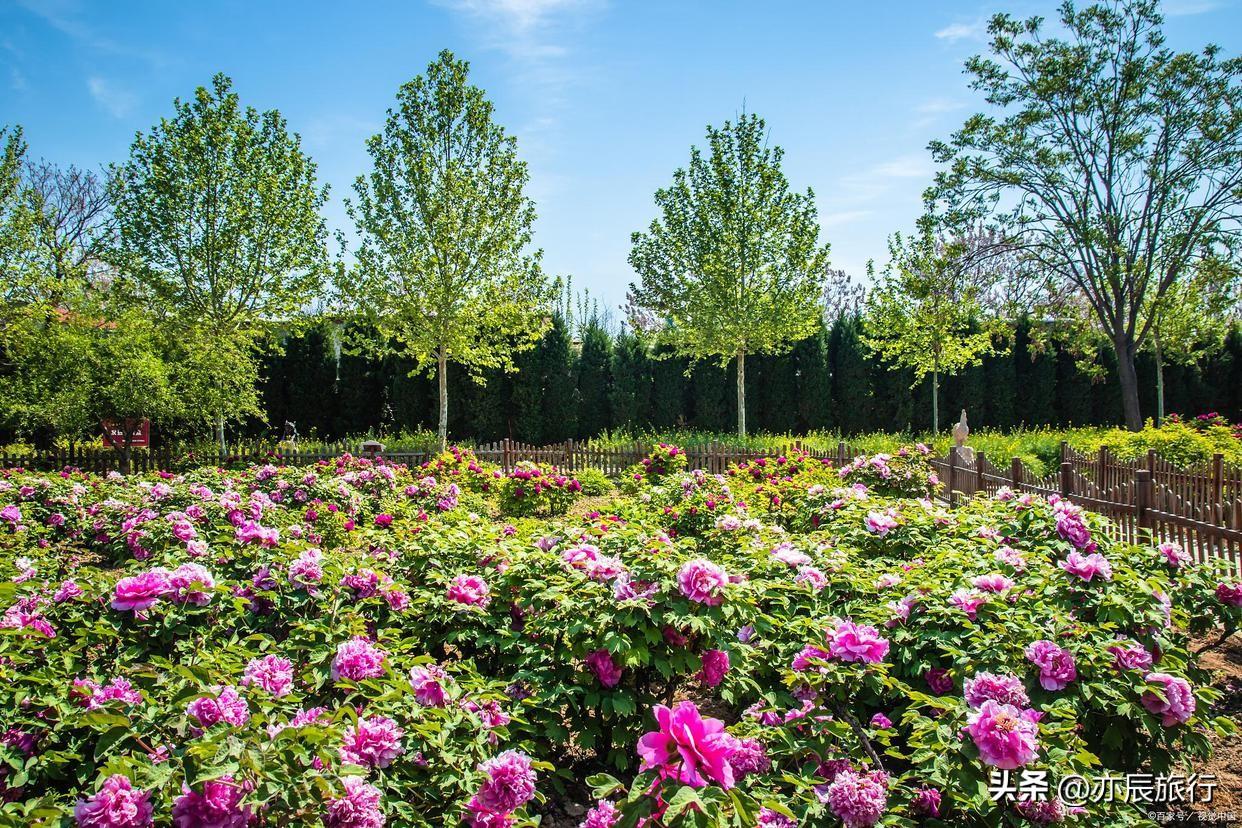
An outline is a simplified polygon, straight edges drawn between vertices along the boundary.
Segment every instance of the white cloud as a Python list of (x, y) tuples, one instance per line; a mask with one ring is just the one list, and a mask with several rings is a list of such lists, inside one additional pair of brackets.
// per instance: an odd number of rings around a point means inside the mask
[(981, 39), (986, 31), (986, 22), (982, 17), (971, 22), (957, 22), (940, 29), (933, 34), (937, 38), (951, 43), (966, 39)]
[(876, 165), (866, 175), (884, 178), (930, 178), (934, 170), (932, 163), (925, 153), (904, 155)]
[(132, 92), (98, 76), (92, 76), (86, 81), (91, 95), (99, 105), (115, 118), (123, 118), (133, 110), (138, 100), (136, 95)]
[(872, 215), (874, 211), (867, 209), (857, 209), (855, 210), (842, 210), (828, 213), (820, 217), (819, 223), (823, 227), (831, 227), (856, 222)]

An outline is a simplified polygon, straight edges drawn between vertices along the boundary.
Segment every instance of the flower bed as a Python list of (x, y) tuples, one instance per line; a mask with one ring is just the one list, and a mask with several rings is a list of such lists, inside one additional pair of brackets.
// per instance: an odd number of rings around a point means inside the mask
[[(524, 825), (557, 802), (595, 792), (583, 825), (789, 825), (1140, 823), (1139, 805), (993, 802), (986, 790), (993, 769), (1046, 771), (1053, 784), (1068, 774), (1172, 770), (1209, 752), (1208, 733), (1232, 729), (1188, 646), (1191, 637), (1239, 624), (1242, 589), (1175, 549), (1123, 545), (1106, 539), (1100, 519), (1065, 503), (1006, 493), (950, 511), (920, 496), (936, 483), (917, 451), (864, 461), (845, 473), (803, 456), (748, 463), (717, 476), (691, 471), (646, 475), (600, 514), (537, 517), (508, 490), (528, 478), (501, 476), (462, 453), (450, 453), (418, 470), (349, 458), (308, 468), (202, 469), (147, 478), (8, 472), (0, 479), (0, 590), (2, 604), (0, 823), (104, 826), (321, 824), (337, 828), (394, 825)], [(562, 512), (576, 495), (566, 482), (539, 512)]]

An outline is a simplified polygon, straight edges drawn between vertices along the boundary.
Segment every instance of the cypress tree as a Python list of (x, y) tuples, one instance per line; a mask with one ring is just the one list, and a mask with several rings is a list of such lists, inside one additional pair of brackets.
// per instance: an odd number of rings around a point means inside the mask
[(1056, 369), (1056, 424), (1061, 426), (1076, 425), (1089, 425), (1095, 421), (1092, 403), (1094, 390), (1091, 378), (1080, 369), (1073, 355), (1062, 349), (1058, 349), (1055, 355)]
[(802, 433), (831, 428), (831, 413), (832, 405), (830, 368), (828, 364), (828, 331), (822, 319), (816, 333), (795, 345), (790, 357), (793, 362), (796, 378), (797, 419), (795, 428)]
[(612, 356), (612, 372), (613, 380), (611, 396), (612, 428), (632, 432), (639, 430), (646, 426), (646, 418), (649, 407), (651, 381), (645, 347), (640, 338), (630, 331), (624, 331), (617, 337)]
[(986, 388), (985, 405), (986, 422), (994, 428), (1006, 430), (1013, 428), (1017, 420), (1015, 407), (1016, 385), (1016, 378), (1014, 358), (1011, 350), (1001, 353), (984, 356), (983, 369)]
[(860, 321), (858, 316), (843, 316), (834, 322), (830, 336), (831, 391), (834, 404), (834, 420), (843, 434), (849, 435), (863, 433), (874, 428), (870, 421), (872, 397), (867, 357), (860, 336)]
[(688, 364), (687, 358), (678, 355), (669, 345), (659, 345), (650, 360), (651, 385), (650, 389), (648, 421), (653, 429), (664, 431), (674, 429), (686, 423), (686, 399), (688, 382), (685, 374)]
[(594, 316), (584, 330), (577, 365), (577, 387), (579, 404), (578, 437), (587, 438), (601, 434), (609, 427), (611, 420), (610, 388), (612, 383), (611, 365), (612, 355), (612, 339)]
[(726, 431), (736, 419), (736, 382), (730, 369), (713, 361), (699, 361), (693, 366), (691, 380), (690, 422), (694, 428), (714, 432)]
[(543, 433), (542, 421), (544, 416), (542, 372), (543, 352), (543, 339), (535, 348), (515, 355), (514, 362), (516, 370), (510, 380), (511, 391), (507, 434), (514, 439), (530, 443), (540, 443)]
[(797, 370), (793, 353), (774, 355), (764, 355), (760, 360), (756, 392), (759, 405), (756, 420), (760, 428), (771, 433), (781, 434), (793, 432), (797, 428), (798, 416)]
[(1031, 427), (1052, 425), (1056, 422), (1055, 401), (1056, 370), (1055, 357), (1038, 348), (1031, 338), (1031, 321), (1024, 316), (1016, 325), (1013, 350), (1018, 392), (1016, 396), (1017, 404), (1017, 423)]
[(542, 376), (542, 397), (541, 402), (543, 418), (541, 434), (543, 444), (558, 443), (576, 435), (579, 403), (574, 372), (574, 356), (570, 338), (565, 321), (560, 314), (555, 314), (551, 328), (544, 335), (539, 347)]

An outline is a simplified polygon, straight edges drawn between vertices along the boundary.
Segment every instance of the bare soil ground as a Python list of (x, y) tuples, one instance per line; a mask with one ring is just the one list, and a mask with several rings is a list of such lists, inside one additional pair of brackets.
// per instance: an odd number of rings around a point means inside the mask
[[(1218, 824), (1242, 824), (1242, 734), (1221, 738), (1212, 734), (1214, 753), (1210, 760), (1195, 767), (1197, 774), (1214, 774), (1218, 782), (1211, 804), (1193, 806), (1194, 810), (1204, 813), (1201, 824), (1208, 824), (1210, 818), (1205, 814), (1213, 814), (1222, 820)], [(1224, 694), (1219, 706), (1218, 715), (1230, 716), (1237, 723), (1242, 724), (1242, 635), (1235, 634), (1222, 648), (1206, 653), (1201, 657), (1201, 665), (1214, 672), (1213, 686)], [(1224, 820), (1230, 813), (1233, 820)]]

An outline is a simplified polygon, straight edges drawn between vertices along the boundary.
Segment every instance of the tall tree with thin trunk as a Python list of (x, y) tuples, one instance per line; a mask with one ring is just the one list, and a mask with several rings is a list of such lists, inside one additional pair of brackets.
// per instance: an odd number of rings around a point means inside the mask
[(514, 370), (513, 354), (534, 348), (549, 325), (552, 290), (539, 266), (540, 252), (530, 250), (535, 205), (524, 193), (529, 178), (526, 164), (518, 158), (516, 140), (493, 121), (493, 108), (481, 88), (468, 84), (468, 64), (444, 50), (426, 73), (401, 86), (382, 133), (370, 138), (366, 146), (374, 164), (372, 173), (355, 181), (356, 201), (348, 206), (362, 238), (355, 268), (338, 287), (344, 301), (372, 320), (381, 337), (363, 345), (377, 351), (399, 350), (415, 362), (415, 371), (436, 369), (439, 392), (438, 443), (446, 445), (448, 424), (448, 363), (460, 364), (478, 380), (486, 369)]
[(629, 260), (642, 282), (631, 286), (632, 306), (646, 310), (660, 322), (659, 337), (693, 359), (736, 360), (738, 435), (746, 435), (745, 360), (747, 353), (781, 353), (818, 330), (829, 246), (821, 244), (813, 191), (793, 192), (781, 169), (782, 149), (769, 145), (766, 125), (759, 116), (743, 114), (737, 122), (707, 129), (708, 155), (692, 146), (689, 168), (675, 171), (672, 186), (657, 191), (654, 198), (661, 214), (645, 232), (634, 232)]
[(1053, 282), (1052, 294), (1079, 293), (1089, 307), (1091, 319), (1114, 348), (1126, 424), (1134, 430), (1142, 427), (1135, 357), (1152, 333), (1162, 299), (1205, 254), (1240, 241), (1242, 193), (1242, 58), (1223, 59), (1214, 45), (1195, 53), (1177, 53), (1165, 47), (1157, 0), (1108, 0), (1079, 9), (1067, 1), (1059, 10), (1064, 36), (1047, 36), (1040, 17), (1024, 21), (1000, 14), (989, 23), (991, 56), (973, 56), (966, 65), (973, 89), (982, 93), (993, 111), (972, 116), (950, 141), (931, 144), (936, 160), (948, 166), (938, 174), (934, 193), (952, 205), (959, 220), (994, 214), (1009, 241), (1019, 244)]
[[(326, 271), (326, 228), (321, 213), (328, 189), (317, 184), (315, 163), (302, 151), (299, 135), (289, 132), (284, 118), (275, 110), (262, 113), (243, 107), (227, 76), (215, 75), (210, 89), (199, 87), (190, 101), (175, 100), (172, 119), (163, 119), (148, 134), (138, 133), (127, 160), (112, 171), (112, 193), (119, 234), (113, 257), (134, 298), (153, 313), (167, 332), (183, 331), (201, 347), (231, 355), (243, 352), (277, 323), (289, 325), (321, 291)], [(258, 413), (255, 394), (233, 394), (239, 383), (251, 383), (254, 361), (220, 358), (201, 386), (209, 391), (202, 404), (215, 421), (216, 436), (223, 453), (225, 421)]]

